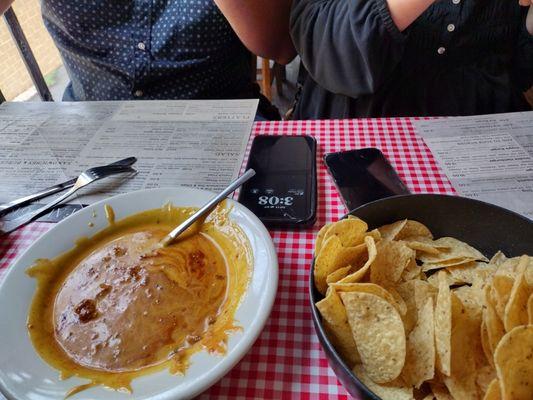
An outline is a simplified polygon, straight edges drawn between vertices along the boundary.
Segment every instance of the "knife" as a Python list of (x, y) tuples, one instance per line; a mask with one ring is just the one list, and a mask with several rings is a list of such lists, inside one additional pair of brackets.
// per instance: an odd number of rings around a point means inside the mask
[[(78, 178), (74, 178), (69, 180), (47, 188), (40, 191), (36, 193), (26, 196), (20, 198), (4, 204), (0, 204), (0, 215), (6, 214), (13, 209), (28, 203), (51, 195), (62, 191), (73, 186)], [(122, 166), (131, 166), (137, 161), (137, 157), (130, 157), (109, 164), (107, 165)]]

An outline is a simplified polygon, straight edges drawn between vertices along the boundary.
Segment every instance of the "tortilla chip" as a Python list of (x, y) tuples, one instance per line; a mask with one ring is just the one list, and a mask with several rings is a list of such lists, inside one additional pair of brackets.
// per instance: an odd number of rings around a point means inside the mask
[(399, 304), (393, 295), (386, 289), (378, 285), (371, 283), (335, 283), (330, 285), (335, 289), (337, 293), (346, 292), (355, 292), (368, 293), (376, 295), (380, 297), (395, 306), (395, 307), (400, 314), (405, 311), (405, 304)]
[(494, 358), (502, 395), (502, 399), (525, 400), (529, 400), (533, 399), (533, 324), (526, 326), (518, 326), (514, 328), (503, 337), (499, 343), (495, 351)]
[(406, 303), (402, 297), (399, 293), (395, 288), (396, 287), (388, 286), (384, 288), (386, 289), (388, 293), (390, 293), (394, 300), (394, 303), (393, 303), (399, 312), (401, 316), (405, 315), (407, 311), (407, 307)]
[(476, 342), (479, 338), (479, 326), (472, 317), (468, 314), (468, 310), (462, 305), (460, 300), (452, 292), (451, 296), (452, 304), (452, 312), (451, 353), (451, 375), (443, 377), (443, 381), (454, 399), (477, 399), (476, 374), (477, 376), (476, 366), (477, 350), (478, 346)]
[(327, 287), (326, 282), (326, 277), (337, 269), (345, 266), (339, 265), (338, 267), (335, 262), (338, 255), (342, 249), (341, 241), (336, 237), (332, 237), (320, 246), (320, 251), (315, 259), (314, 272), (314, 281), (317, 288), (324, 295)]
[(481, 262), (473, 261), (454, 266), (445, 268), (449, 275), (448, 280), (449, 285), (472, 284), (475, 279), (481, 279), (485, 281), (494, 274), (496, 270), (496, 266)]
[(530, 286), (533, 286), (533, 257), (529, 256), (529, 258), (528, 256), (529, 262), (524, 273), (525, 278), (527, 282)]
[(460, 299), (462, 304), (466, 308), (470, 315), (474, 317), (480, 326), (481, 322), (484, 296), (482, 290), (477, 288), (474, 286), (469, 286), (465, 285), (455, 289), (453, 289), (453, 293)]
[(483, 320), (485, 323), (487, 330), (488, 341), (492, 355), (494, 352), (496, 347), (501, 339), (505, 334), (505, 329), (502, 322), (497, 315), (494, 310), (494, 308), (489, 305), (483, 311)]
[(316, 256), (314, 271), (314, 278), (315, 284), (320, 293), (326, 294), (327, 284), (326, 280), (328, 275), (340, 268), (350, 265), (355, 266), (364, 255), (366, 251), (367, 246), (363, 244), (353, 247), (343, 247), (340, 240), (337, 236), (332, 236), (325, 240), (317, 257)]
[(507, 258), (503, 252), (499, 251), (498, 252), (494, 254), (494, 256), (490, 259), (489, 264), (495, 265), (498, 266), (505, 262), (507, 259)]
[(352, 267), (353, 266), (349, 265), (348, 266), (340, 268), (335, 271), (334, 271), (327, 276), (326, 281), (328, 285), (337, 282), (345, 277), (349, 272), (352, 268)]
[(415, 303), (418, 311), (424, 305), (429, 297), (433, 298), (435, 305), (436, 303), (438, 293), (438, 289), (435, 288), (426, 282), (424, 281), (418, 281), (414, 287), (414, 291)]
[(367, 249), (368, 258), (365, 264), (354, 272), (341, 279), (338, 283), (354, 283), (358, 282), (363, 279), (363, 278), (369, 269), (371, 265), (374, 261), (377, 255), (376, 246), (374, 240), (372, 236), (366, 236), (364, 240), (365, 240), (365, 244)]
[(470, 245), (455, 238), (449, 237), (442, 237), (434, 241), (435, 244), (439, 246), (447, 246), (450, 250), (450, 254), (454, 257), (474, 258), (476, 260), (488, 262), (489, 260), (479, 251)]
[(477, 371), (476, 384), (478, 387), (480, 392), (483, 393), (487, 392), (488, 389), (493, 380), (496, 379), (496, 373), (495, 368), (489, 365), (485, 365), (478, 368)]
[(353, 365), (360, 361), (359, 355), (357, 349), (347, 318), (346, 312), (340, 298), (334, 289), (330, 288), (326, 297), (315, 304), (322, 317), (324, 328), (334, 347), (344, 359), (348, 361), (349, 365)]
[(412, 388), (400, 382), (392, 382), (388, 384), (377, 384), (369, 377), (362, 365), (354, 365), (353, 371), (360, 381), (370, 390), (377, 395), (383, 400), (413, 400), (413, 392)]
[(499, 342), (505, 333), (505, 329), (502, 321), (498, 315), (492, 301), (490, 294), (491, 290), (491, 286), (486, 286), (484, 291), (485, 293), (485, 307), (483, 310), (483, 320), (486, 326), (491, 352), (494, 353), (496, 347)]
[(430, 230), (423, 224), (417, 221), (408, 219), (394, 239), (397, 240), (407, 240), (410, 238), (415, 238), (424, 237), (429, 239), (433, 239), (433, 236)]
[(532, 293), (529, 297), (529, 299), (527, 302), (527, 312), (529, 320), (529, 325), (533, 325), (533, 295)]
[[(465, 310), (464, 318), (466, 318), (468, 325), (467, 327), (470, 331), (470, 343), (472, 355), (474, 357), (476, 365), (486, 365), (486, 357), (480, 333), (480, 328), (482, 324), (482, 314), (484, 297), (481, 286), (477, 287), (475, 285), (471, 286), (463, 286), (452, 290), (452, 293), (457, 296)], [(452, 321), (452, 330), (455, 329)], [(452, 346), (452, 353), (454, 350)]]
[(370, 293), (350, 292), (339, 294), (345, 306), (347, 316), (361, 359), (364, 368), (368, 376), (376, 383), (384, 383), (391, 382), (399, 376), (404, 365), (406, 350), (406, 342), (403, 324), (400, 316), (393, 305), (380, 297)]
[(484, 395), (483, 400), (501, 400), (501, 391), (498, 379), (493, 379), (493, 380), (489, 385), (486, 392), (485, 393), (485, 397)]
[(433, 299), (430, 297), (419, 312), (416, 325), (410, 333), (407, 339), (406, 356), (405, 364), (402, 373), (403, 380), (407, 383), (417, 388), (421, 386), (424, 381), (433, 379), (435, 371), (435, 349), (434, 320)]
[(481, 326), (483, 321), (482, 316), (482, 312), (484, 305), (484, 298), (482, 286), (482, 280), (478, 283), (475, 283), (471, 286), (464, 286), (453, 290), (452, 292), (458, 297), (466, 311), (465, 319), (466, 317), (470, 325), (469, 327), (471, 336), (471, 349), (477, 366), (486, 366), (490, 367), (491, 363), (487, 364), (487, 360), (480, 333)]
[(336, 263), (342, 267), (350, 265), (354, 268), (360, 268), (366, 262), (368, 258), (367, 245), (364, 243), (357, 246), (351, 247), (342, 247), (341, 251), (336, 259)]
[(491, 346), (490, 346), (487, 328), (486, 325), (484, 318), (480, 326), (480, 335), (482, 346), (483, 351), (485, 355), (487, 361), (493, 368), (494, 366), (493, 355), (493, 350)]
[(407, 265), (402, 273), (400, 280), (402, 282), (404, 282), (416, 279), (421, 279), (422, 277), (422, 268), (416, 263), (416, 259), (412, 258)]
[(504, 262), (499, 265), (498, 264), (497, 270), (495, 274), (495, 276), (507, 276), (513, 279), (514, 280), (516, 273), (516, 268), (518, 265), (520, 258), (521, 257), (514, 257), (504, 261)]
[(394, 240), (396, 237), (407, 223), (407, 220), (401, 220), (388, 225), (380, 226), (382, 227), (378, 228), (382, 238), (385, 240)]
[(405, 240), (404, 242), (407, 246), (416, 251), (417, 255), (421, 253), (426, 253), (434, 255), (438, 255), (440, 252), (440, 250), (432, 245), (432, 243), (421, 241), (417, 239), (418, 240), (409, 239), (411, 240)]
[(406, 334), (409, 334), (415, 325), (417, 320), (417, 316), (421, 309), (426, 303), (430, 296), (435, 304), (436, 298), (437, 290), (426, 282), (421, 280), (413, 280), (401, 284), (395, 287), (395, 288), (406, 304), (406, 313), (402, 317), (404, 324)]
[[(438, 273), (433, 273), (427, 278), (427, 282), (433, 286), (433, 287), (438, 288), (439, 284), (438, 279)], [(444, 268), (439, 271), (442, 271), (445, 275), (446, 280), (450, 286), (450, 282), (449, 273)]]
[(480, 261), (489, 261), (481, 252), (469, 245), (459, 240), (449, 237), (443, 237), (432, 242), (436, 245), (448, 246), (448, 249), (442, 249), (438, 255), (425, 254), (421, 254), (419, 258), (422, 262), (431, 264), (440, 263), (451, 260), (467, 259), (471, 261), (479, 260)]
[(509, 299), (506, 305), (504, 315), (504, 326), (507, 332), (520, 325), (527, 325), (529, 320), (528, 315), (528, 305), (527, 305), (529, 297), (533, 292), (533, 287), (529, 286), (525, 278), (525, 270), (529, 263), (529, 260), (527, 256), (523, 256), (520, 261), (517, 270), (518, 275), (514, 282)]
[(380, 241), (377, 245), (377, 255), (370, 269), (370, 278), (371, 282), (383, 285), (390, 285), (399, 281), (404, 270), (413, 258), (415, 254), (413, 250), (406, 246), (403, 242), (387, 241)]
[(492, 280), (491, 287), (491, 292), (490, 294), (494, 308), (499, 318), (503, 321), (505, 317), (505, 308), (509, 300), (514, 283), (514, 277), (506, 275), (495, 275)]
[(445, 272), (439, 271), (438, 275), (439, 285), (435, 310), (435, 331), (437, 358), (437, 367), (443, 374), (449, 376), (451, 373), (451, 342), (452, 320), (452, 306), (451, 293), (446, 278)]
[(403, 322), (406, 335), (408, 335), (414, 327), (416, 323), (417, 317), (417, 309), (415, 300), (414, 289), (417, 282), (421, 282), (423, 281), (413, 280), (404, 283), (396, 287), (399, 293), (402, 297), (405, 303), (407, 308), (406, 312), (402, 317)]
[(367, 230), (368, 226), (365, 222), (358, 218), (346, 218), (331, 225), (329, 229), (325, 232), (324, 241), (333, 236), (337, 236), (340, 240), (343, 247), (352, 247), (363, 243), (364, 237)]
[(496, 270), (495, 276), (508, 276), (514, 280), (518, 273), (518, 267), (520, 262), (522, 258), (526, 258), (527, 262), (526, 261), (525, 278), (529, 285), (533, 285), (533, 256), (523, 256), (521, 257), (516, 257), (508, 259), (497, 267), (497, 272)]
[(365, 236), (370, 236), (375, 240), (373, 241), (377, 242), (382, 239), (381, 235), (379, 231), (380, 230), (375, 229), (371, 231), (366, 233)]
[(430, 383), (430, 386), (433, 393), (437, 400), (454, 400), (453, 398), (446, 387), (440, 384), (434, 383)]
[(315, 256), (319, 253), (321, 248), (324, 241), (324, 237), (328, 230), (333, 224), (331, 223), (327, 223), (329, 224), (326, 224), (321, 228), (317, 234), (317, 236), (315, 242)]
[(473, 258), (451, 258), (453, 259), (448, 259), (438, 262), (424, 262), (422, 266), (422, 271), (426, 272), (439, 269), (454, 267), (464, 266), (471, 263), (476, 260)]

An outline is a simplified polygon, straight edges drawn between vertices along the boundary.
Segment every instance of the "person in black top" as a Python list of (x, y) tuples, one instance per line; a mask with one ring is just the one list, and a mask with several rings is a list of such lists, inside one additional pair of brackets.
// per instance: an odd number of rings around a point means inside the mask
[(303, 86), (295, 111), (295, 119), (363, 117), (464, 115), (531, 110), (523, 94), (533, 83), (533, 9), (530, 0), (495, 0), (293, 0), (290, 25), (292, 39), (306, 69)]

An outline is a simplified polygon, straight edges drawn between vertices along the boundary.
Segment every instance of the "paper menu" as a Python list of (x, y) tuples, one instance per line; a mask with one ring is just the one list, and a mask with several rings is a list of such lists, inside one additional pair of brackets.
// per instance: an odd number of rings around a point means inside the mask
[(4, 103), (0, 109), (0, 203), (25, 195), (75, 176), (88, 167), (105, 164), (125, 157), (136, 156), (139, 160), (134, 166), (140, 173), (133, 179), (111, 179), (96, 184), (90, 192), (84, 191), (77, 200), (85, 205), (116, 194), (138, 189), (157, 187), (190, 186), (216, 191), (220, 190), (238, 175), (255, 116), (257, 100), (144, 101), (112, 102), (46, 103)]
[(533, 219), (533, 112), (524, 112), (467, 117), (456, 117), (426, 120), (418, 120), (414, 122), (417, 132), (424, 140), (459, 194), (491, 203), (507, 208)]
[(249, 103), (249, 100), (239, 100), (225, 101), (211, 100), (209, 101), (156, 102), (147, 101), (123, 102), (118, 111), (113, 115), (112, 120), (117, 121), (136, 121), (141, 122), (188, 121), (218, 122), (223, 121), (246, 122), (250, 121), (250, 110), (248, 106), (243, 107), (243, 104)]
[[(206, 189), (216, 192), (221, 190), (238, 175), (249, 135), (243, 135), (241, 124), (232, 122), (222, 124), (187, 122), (154, 127), (152, 123), (136, 123), (134, 132), (121, 123), (111, 122), (101, 129), (87, 144), (77, 159), (76, 168), (102, 164), (114, 159), (124, 158), (137, 154), (143, 154), (135, 167), (140, 173), (133, 179), (124, 181), (120, 186), (114, 187), (114, 179), (100, 185), (102, 192), (108, 195), (145, 188), (170, 187), (181, 185)], [(99, 199), (100, 194), (82, 197), (87, 204)], [(75, 171), (73, 167), (68, 175), (74, 175)]]

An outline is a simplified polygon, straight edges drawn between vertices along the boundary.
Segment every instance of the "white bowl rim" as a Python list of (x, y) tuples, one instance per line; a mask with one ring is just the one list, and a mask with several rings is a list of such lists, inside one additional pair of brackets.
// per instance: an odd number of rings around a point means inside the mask
[[(268, 275), (267, 289), (260, 303), (261, 307), (256, 314), (253, 326), (244, 329), (243, 334), (234, 347), (228, 349), (227, 353), (211, 368), (209, 377), (188, 386), (187, 390), (181, 390), (179, 384), (174, 388), (158, 394), (152, 398), (159, 400), (167, 400), (193, 397), (203, 392), (217, 382), (235, 366), (249, 351), (262, 331), (270, 315), (275, 300), (278, 283), (278, 261), (274, 245), (267, 229), (257, 217), (244, 206), (232, 199), (228, 198), (229, 203), (233, 208), (232, 212), (236, 210), (254, 223), (254, 227), (260, 235), (259, 239), (263, 241), (270, 261), (268, 266), (271, 271)], [(208, 195), (213, 196), (213, 192), (182, 186), (148, 189), (143, 189), (113, 196), (90, 205), (73, 214), (56, 224), (37, 239), (12, 262), (5, 273), (0, 286), (0, 293), (9, 282), (11, 276), (17, 273), (16, 269), (23, 268), (17, 265), (31, 253), (33, 248), (51, 239), (54, 233), (75, 218), (79, 218), (106, 204), (123, 200), (123, 199), (148, 193), (163, 196), (172, 193), (185, 193), (189, 192), (191, 196), (197, 195), (204, 196)], [(9, 399), (18, 399), (6, 385), (3, 376), (3, 371), (0, 371), (0, 392)], [(170, 375), (166, 369), (147, 376), (165, 373)], [(135, 399), (135, 392), (128, 398)], [(40, 358), (36, 353), (35, 357)]]

